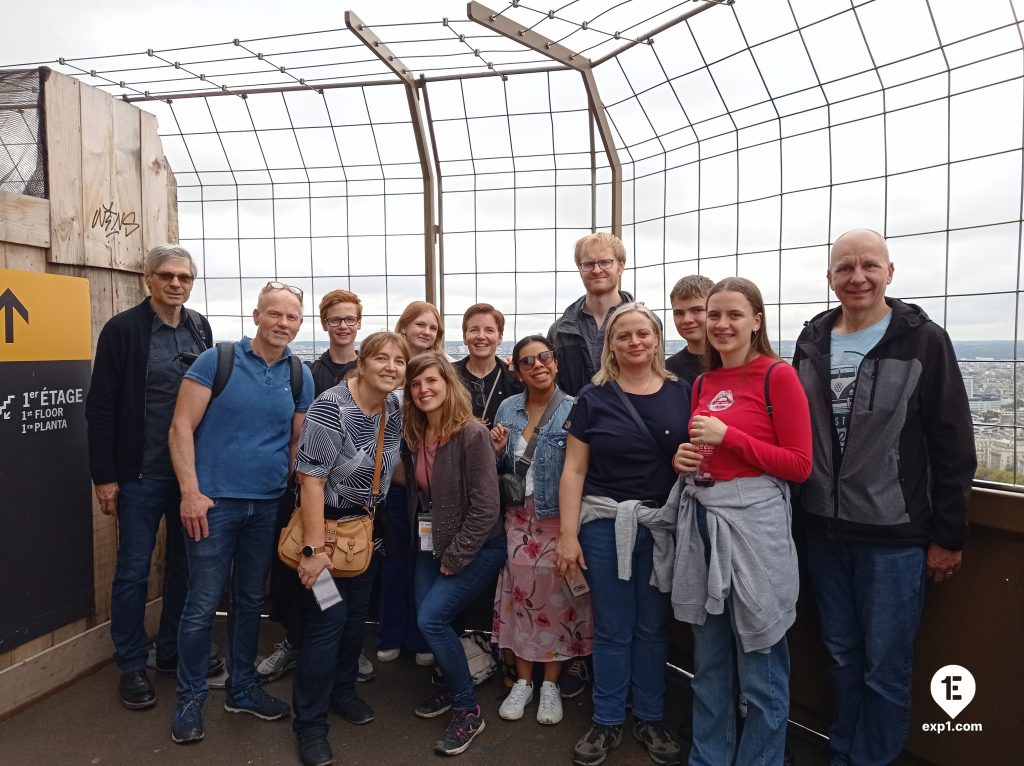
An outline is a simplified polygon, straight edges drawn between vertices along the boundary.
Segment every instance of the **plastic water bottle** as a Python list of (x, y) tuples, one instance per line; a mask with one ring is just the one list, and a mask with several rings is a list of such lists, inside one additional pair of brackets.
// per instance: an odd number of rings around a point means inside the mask
[[(709, 487), (714, 485), (715, 480), (711, 471), (711, 463), (715, 450), (715, 446), (707, 443), (699, 442), (697, 446), (702, 458), (701, 464), (694, 474), (694, 481), (695, 485), (703, 487)], [(698, 414), (703, 417), (709, 417), (713, 414), (707, 409), (702, 409)]]

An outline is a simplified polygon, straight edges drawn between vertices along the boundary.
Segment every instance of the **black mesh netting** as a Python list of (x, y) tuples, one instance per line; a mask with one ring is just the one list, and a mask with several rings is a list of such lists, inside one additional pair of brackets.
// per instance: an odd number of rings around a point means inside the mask
[(47, 197), (45, 152), (41, 126), (42, 122), (41, 80), (39, 70), (23, 71), (0, 71), (0, 190), (42, 198)]

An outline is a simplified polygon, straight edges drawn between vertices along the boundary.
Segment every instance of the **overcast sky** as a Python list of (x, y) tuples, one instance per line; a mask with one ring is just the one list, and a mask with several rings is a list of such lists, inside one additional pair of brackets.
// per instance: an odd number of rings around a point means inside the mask
[[(739, 272), (758, 281), (768, 302), (784, 304), (768, 318), (776, 337), (793, 338), (805, 318), (826, 306), (827, 243), (844, 230), (861, 224), (888, 231), (897, 268), (892, 294), (915, 298), (958, 339), (1014, 338), (1018, 296), (1022, 97), (1020, 40), (1012, 24), (1014, 5), (1006, 1), (884, 0), (858, 4), (856, 19), (842, 0), (738, 0), (735, 11), (718, 7), (597, 69), (597, 77), (626, 170), (625, 219), (631, 266), (625, 285), (654, 308), (664, 307), (674, 279), (697, 269), (715, 279)], [(165, 148), (181, 184), (181, 233), (200, 247), (207, 285), (197, 286), (195, 301), (212, 314), (239, 316), (267, 277), (290, 278), (320, 296), (336, 277), (363, 294), (381, 326), (423, 288), (415, 151), (400, 88), (330, 91), (327, 99), (251, 97), (243, 115), (238, 98), (177, 101), (173, 117), (163, 105), (153, 106), (165, 134)], [(454, 314), (474, 300), (489, 300), (520, 319), (510, 331), (520, 335), (543, 328), (581, 289), (571, 261), (571, 243), (589, 224), (589, 162), (585, 96), (577, 75), (568, 73), (429, 85), (445, 185), (447, 311)], [(0, 64), (25, 64), (341, 28), (346, 6), (370, 24), (466, 18), (465, 2), (206, 2), (175, 0), (157, 3), (47, 1), (6, 5), (0, 37)], [(275, 204), (266, 199), (257, 172), (301, 166), (322, 165), (322, 184), (289, 186), (275, 177)], [(350, 166), (412, 162), (410, 181), (390, 181), (385, 201), (380, 167), (357, 183)], [(252, 171), (252, 182), (217, 190), (227, 168)], [(216, 319), (218, 334), (237, 334), (242, 320)], [(631, 2), (634, 18), (671, 3)], [(599, 225), (607, 225), (608, 198), (599, 192)], [(348, 186), (330, 180), (331, 169), (345, 165)], [(251, 132), (250, 113), (264, 143), (257, 154)], [(590, 0), (564, 9), (567, 16), (598, 5)], [(342, 125), (325, 145), (323, 124)], [(383, 233), (386, 213), (388, 239), (352, 236)], [(885, 119), (878, 81), (886, 85)], [(389, 280), (379, 279), (385, 252)], [(286, 120), (309, 130), (282, 130)], [(557, 279), (531, 272), (558, 269)], [(301, 337), (313, 337), (311, 321)]]

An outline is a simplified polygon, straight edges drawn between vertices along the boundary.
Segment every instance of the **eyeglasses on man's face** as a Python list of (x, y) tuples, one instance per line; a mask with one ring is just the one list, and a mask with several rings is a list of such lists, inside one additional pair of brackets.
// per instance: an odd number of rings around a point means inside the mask
[(579, 265), (580, 271), (587, 273), (593, 272), (595, 268), (599, 268), (603, 271), (609, 271), (613, 266), (615, 262), (615, 259), (603, 259), (599, 260), (593, 260), (581, 261)]
[(165, 283), (170, 283), (176, 279), (183, 286), (191, 285), (194, 281), (195, 277), (190, 274), (165, 271), (153, 272), (153, 276)]
[(302, 299), (303, 295), (303, 291), (298, 287), (281, 282), (275, 281), (269, 281), (266, 285), (264, 289), (286, 290)]
[(551, 364), (554, 360), (555, 355), (553, 351), (548, 350), (535, 355), (522, 356), (518, 361), (518, 366), (522, 369), (532, 369), (537, 362), (547, 365)]
[(343, 323), (346, 327), (352, 328), (356, 326), (359, 320), (357, 316), (346, 316), (342, 317), (331, 317), (324, 320), (329, 327), (336, 328), (340, 327)]

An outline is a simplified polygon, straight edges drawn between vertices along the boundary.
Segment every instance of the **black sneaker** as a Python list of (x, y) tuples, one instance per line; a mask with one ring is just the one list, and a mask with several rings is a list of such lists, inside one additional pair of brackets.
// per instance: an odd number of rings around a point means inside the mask
[(374, 713), (370, 705), (358, 696), (354, 696), (342, 702), (331, 704), (331, 709), (340, 715), (346, 721), (351, 724), (360, 725), (368, 724), (374, 720)]
[(433, 684), (429, 695), (415, 708), (414, 713), (417, 717), (428, 719), (437, 717), (445, 713), (451, 709), (451, 702), (447, 694), (447, 689), (443, 685)]
[(149, 708), (156, 704), (156, 693), (145, 671), (139, 670), (121, 675), (119, 681), (119, 691), (121, 704), (128, 709), (137, 710)]
[(559, 679), (560, 694), (562, 698), (574, 698), (583, 692), (591, 678), (588, 666), (585, 658), (580, 657), (570, 661), (564, 666)]
[(635, 739), (645, 745), (649, 756), (654, 763), (660, 766), (675, 766), (681, 763), (681, 751), (679, 745), (671, 737), (660, 722), (653, 722), (635, 718), (632, 729), (633, 735)]
[(604, 762), (609, 751), (621, 744), (622, 732), (622, 725), (611, 726), (594, 723), (583, 737), (575, 744), (573, 762), (581, 766), (596, 766)]
[(306, 739), (300, 739), (298, 744), (300, 757), (303, 766), (330, 766), (336, 762), (331, 748), (326, 736), (314, 736)]
[(172, 723), (171, 739), (176, 743), (183, 744), (201, 741), (205, 735), (202, 715), (205, 698), (200, 697), (184, 702), (179, 702)]
[(257, 685), (246, 690), (229, 693), (225, 699), (224, 708), (227, 712), (242, 713), (247, 713), (263, 720), (273, 721), (287, 717), (291, 709), (287, 703), (269, 694)]
[(434, 747), (435, 752), (446, 755), (457, 755), (465, 751), (470, 745), (473, 739), (486, 727), (482, 718), (478, 704), (472, 711), (454, 709), (446, 730)]

